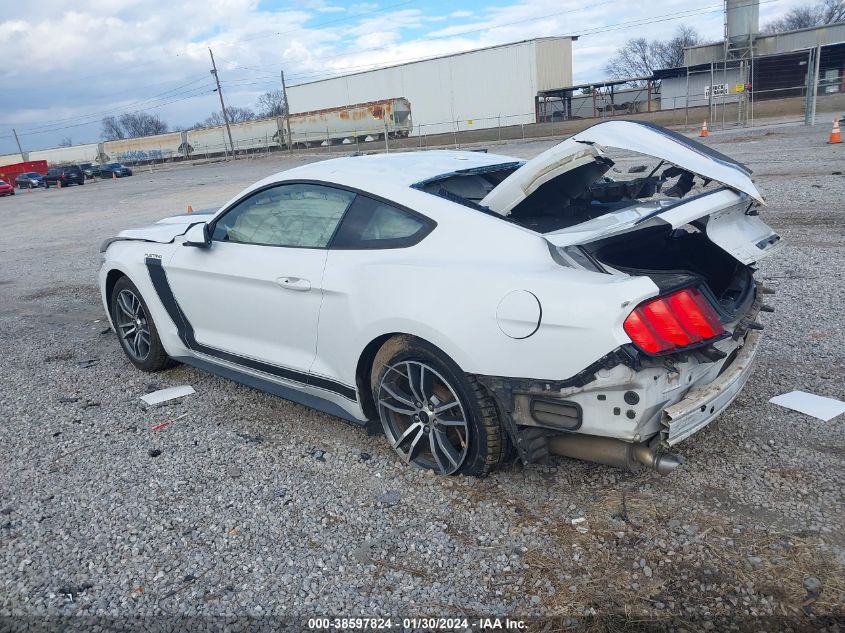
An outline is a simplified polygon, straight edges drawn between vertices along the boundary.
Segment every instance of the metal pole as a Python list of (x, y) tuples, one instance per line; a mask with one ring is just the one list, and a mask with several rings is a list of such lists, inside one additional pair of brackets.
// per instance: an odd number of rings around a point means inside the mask
[(726, 102), (728, 89), (727, 86), (727, 59), (725, 59), (723, 65), (723, 73), (722, 96), (722, 129), (725, 130), (725, 122)]
[(751, 128), (754, 126), (754, 87), (755, 83), (754, 72), (754, 61), (753, 52), (749, 63), (750, 67), (748, 84), (749, 88), (749, 115)]
[(686, 87), (685, 110), (685, 129), (688, 129), (689, 119), (689, 73), (689, 66), (687, 66), (686, 71)]
[(815, 49), (809, 49), (808, 54), (807, 73), (805, 91), (805, 104), (804, 123), (807, 127), (812, 125), (811, 111), (812, 107), (812, 91), (811, 86), (814, 74), (815, 62)]
[(711, 60), (710, 67), (710, 86), (708, 98), (708, 117), (710, 120), (712, 126), (714, 126), (714, 112), (715, 108), (714, 97), (714, 66), (715, 62)]
[(209, 51), (213, 67), (212, 73), (215, 79), (223, 116), (226, 128), (233, 157), (234, 159), (234, 145), (232, 138), (228, 117), (224, 103), (221, 87), (216, 66), (211, 48), (209, 48)]
[(18, 147), (19, 152), (21, 156), (22, 162), (26, 162), (17, 134), (15, 129), (14, 128), (12, 129), (14, 136), (15, 140)]
[(821, 51), (821, 44), (816, 47), (814, 70), (813, 76), (812, 95), (811, 120), (811, 126), (815, 125), (817, 96), (819, 80)]
[(285, 116), (285, 122), (288, 139), (288, 149), (291, 154), (293, 149), (290, 123), (290, 109), (286, 91), (286, 85), (283, 70), (280, 70), (285, 110), (284, 112)]
[(385, 152), (389, 154), (389, 144), (388, 139), (389, 135), (387, 119), (386, 114), (385, 114), (383, 119), (384, 123), (384, 132)]

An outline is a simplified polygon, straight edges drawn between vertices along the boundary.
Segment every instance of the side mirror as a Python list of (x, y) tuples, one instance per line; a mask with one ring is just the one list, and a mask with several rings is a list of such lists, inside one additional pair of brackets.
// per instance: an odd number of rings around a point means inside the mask
[(211, 237), (209, 231), (209, 227), (207, 223), (203, 222), (191, 226), (184, 235), (185, 237), (184, 246), (191, 246), (201, 248), (209, 248), (211, 245)]

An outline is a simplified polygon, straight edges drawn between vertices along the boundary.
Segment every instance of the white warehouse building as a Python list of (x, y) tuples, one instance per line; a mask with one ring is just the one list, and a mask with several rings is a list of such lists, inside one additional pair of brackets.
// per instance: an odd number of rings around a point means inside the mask
[(461, 130), (533, 123), (538, 121), (537, 92), (572, 85), (572, 37), (547, 37), (485, 48), (295, 85), (287, 88), (291, 112), (298, 113), (387, 99), (403, 97), (410, 101), (413, 135), (443, 133)]

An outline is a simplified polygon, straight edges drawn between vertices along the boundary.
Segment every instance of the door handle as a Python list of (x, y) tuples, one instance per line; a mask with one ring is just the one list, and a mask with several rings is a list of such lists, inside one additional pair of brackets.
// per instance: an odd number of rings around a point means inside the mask
[(306, 279), (295, 277), (281, 277), (277, 279), (277, 283), (283, 288), (296, 291), (309, 291), (311, 287), (310, 281)]

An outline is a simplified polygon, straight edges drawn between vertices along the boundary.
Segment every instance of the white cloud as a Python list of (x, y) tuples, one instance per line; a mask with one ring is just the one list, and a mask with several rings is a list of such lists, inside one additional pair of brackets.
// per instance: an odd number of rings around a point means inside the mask
[[(717, 5), (679, 0), (666, 0), (658, 5), (644, 5), (607, 0), (518, 0), (506, 5), (471, 11), (454, 4), (441, 11), (391, 0), (345, 4), (340, 0), (304, 0), (280, 10), (264, 9), (258, 0), (183, 0), (166, 4), (151, 0), (93, 0), (69, 5), (65, 0), (44, 0), (28, 5), (26, 21), (11, 19), (0, 21), (0, 59), (25, 61), (0, 66), (0, 120), (0, 153), (14, 150), (13, 139), (5, 137), (14, 124), (28, 149), (50, 145), (67, 135), (76, 141), (97, 140), (101, 114), (139, 107), (151, 108), (173, 125), (186, 125), (205, 117), (218, 106), (209, 71), (208, 46), (214, 48), (227, 103), (250, 107), (261, 92), (278, 87), (281, 67), (292, 82), (308, 81), (317, 77), (547, 35), (576, 34), (602, 27), (611, 29), (584, 37), (573, 45), (575, 83), (603, 79), (606, 59), (629, 37), (663, 38), (681, 23), (694, 25), (706, 39), (720, 40), (724, 21)], [(713, 7), (713, 13), (629, 27), (613, 26), (627, 21), (670, 15), (692, 7)], [(761, 24), (774, 19), (802, 0), (781, 0), (761, 6)], [(30, 133), (54, 121), (55, 131), (36, 135)]]

